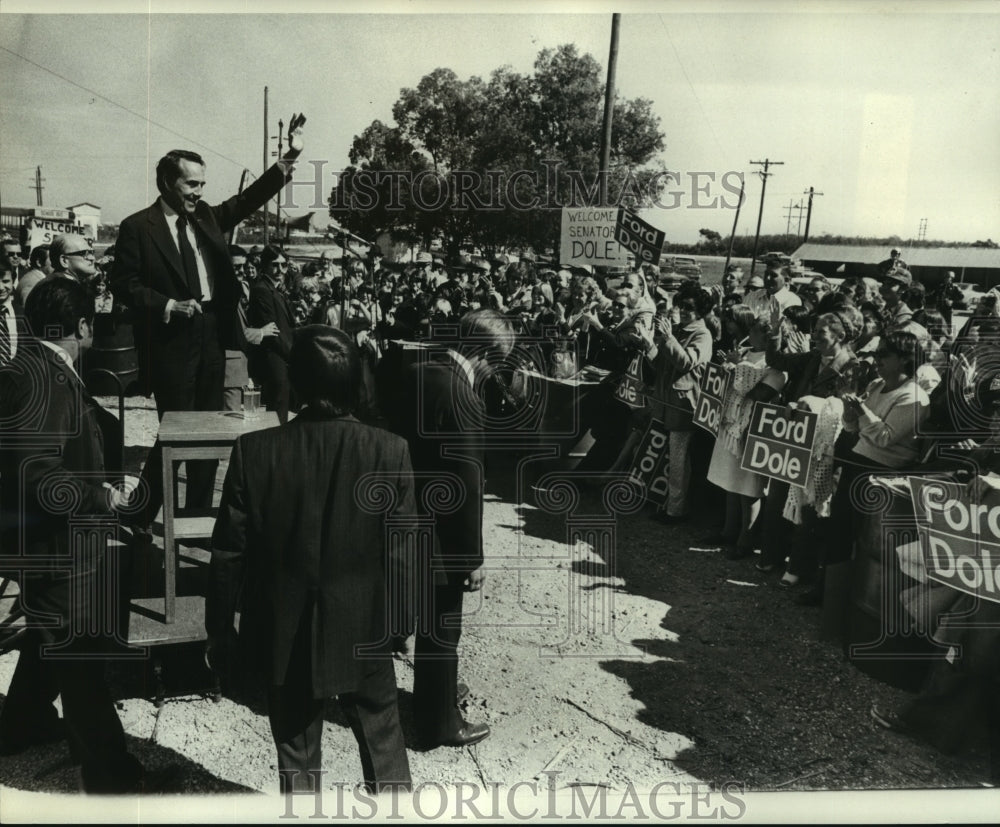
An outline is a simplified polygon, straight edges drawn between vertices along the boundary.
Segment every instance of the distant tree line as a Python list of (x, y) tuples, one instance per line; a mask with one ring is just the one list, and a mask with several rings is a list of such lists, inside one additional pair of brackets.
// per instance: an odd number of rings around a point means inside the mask
[[(810, 243), (833, 245), (869, 246), (890, 248), (897, 247), (904, 249), (941, 247), (954, 248), (965, 247), (996, 248), (1000, 245), (989, 239), (972, 243), (951, 241), (904, 239), (898, 236), (880, 237), (865, 237), (823, 234), (809, 238)], [(701, 237), (697, 243), (684, 244), (667, 242), (663, 249), (666, 254), (686, 253), (716, 255), (726, 255), (729, 248), (730, 238), (710, 229), (704, 228), (699, 231)], [(758, 255), (768, 252), (780, 252), (791, 255), (804, 243), (801, 236), (793, 234), (760, 235), (758, 246)], [(749, 258), (753, 255), (754, 239), (753, 235), (739, 235), (734, 239), (732, 255), (739, 258)]]

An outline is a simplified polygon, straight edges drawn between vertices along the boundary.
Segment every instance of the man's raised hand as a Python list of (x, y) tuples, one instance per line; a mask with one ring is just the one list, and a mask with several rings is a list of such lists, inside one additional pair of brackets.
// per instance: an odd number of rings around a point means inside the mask
[(299, 113), (292, 116), (288, 126), (287, 136), (288, 148), (284, 156), (284, 160), (292, 160), (300, 154), (304, 146), (304, 142), (302, 136), (302, 128), (307, 119), (303, 114)]

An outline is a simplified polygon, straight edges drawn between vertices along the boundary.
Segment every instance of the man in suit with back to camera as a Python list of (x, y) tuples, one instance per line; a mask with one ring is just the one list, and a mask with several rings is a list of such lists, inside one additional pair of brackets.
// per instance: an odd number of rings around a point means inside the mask
[(420, 561), (418, 619), (416, 635), (414, 685), (414, 715), (419, 737), (426, 746), (463, 746), (479, 742), (491, 734), (488, 725), (465, 722), (458, 705), (467, 688), (458, 684), (458, 649), (464, 591), (479, 591), (484, 583), (482, 539), (483, 452), (482, 441), (486, 410), (478, 391), (493, 372), (496, 364), (510, 354), (515, 339), (509, 320), (495, 310), (481, 309), (466, 313), (458, 323), (458, 340), (440, 348), (432, 360), (422, 360), (403, 369), (398, 399), (408, 401), (387, 410), (393, 429), (408, 439), (420, 495), (429, 485), (457, 483), (458, 506), (434, 515), (435, 540), (429, 561)]
[[(124, 570), (115, 571), (100, 517), (113, 522), (126, 497), (111, 485), (120, 463), (121, 423), (94, 400), (81, 381), (74, 365), (93, 339), (94, 294), (72, 279), (45, 280), (30, 291), (25, 312), (33, 335), (24, 339), (13, 362), (0, 373), (0, 469), (0, 500), (3, 516), (1, 569), (19, 571), (20, 596), (29, 624), (0, 718), (0, 755), (14, 755), (29, 747), (68, 738), (73, 758), (80, 764), (81, 789), (93, 794), (150, 792), (152, 777), (128, 751), (124, 731), (105, 681), (106, 658), (122, 654), (127, 635), (128, 597), (120, 588), (129, 580)], [(61, 721), (52, 702), (60, 696), (63, 715)]]
[[(224, 675), (237, 651), (264, 681), (282, 791), (319, 789), (324, 700), (336, 694), (359, 745), (365, 782), (371, 791), (410, 787), (411, 780), (398, 712), (397, 693), (390, 648), (387, 580), (406, 545), (390, 548), (387, 524), (405, 527), (414, 514), (413, 474), (405, 440), (360, 422), (352, 415), (361, 387), (361, 362), (357, 349), (345, 332), (314, 324), (299, 330), (290, 357), (291, 382), (306, 407), (290, 424), (240, 436), (233, 449), (212, 544), (211, 581), (205, 609), (209, 664)], [(238, 648), (229, 647), (239, 592), (243, 591)]]
[[(157, 163), (156, 179), (160, 197), (153, 205), (126, 218), (120, 225), (111, 280), (116, 300), (132, 308), (140, 376), (145, 392), (154, 394), (160, 419), (166, 411), (223, 410), (224, 395), (225, 348), (242, 349), (246, 346), (237, 310), (241, 292), (229, 253), (227, 233), (277, 194), (291, 177), (293, 163), (303, 148), (301, 132), (306, 117), (299, 115), (290, 118), (287, 153), (248, 189), (213, 208), (202, 201), (206, 164), (199, 154), (185, 150), (172, 150)], [(202, 460), (187, 463), (187, 507), (211, 508), (218, 461)], [(146, 522), (150, 522), (162, 499), (159, 450), (154, 448), (142, 473), (151, 490)]]

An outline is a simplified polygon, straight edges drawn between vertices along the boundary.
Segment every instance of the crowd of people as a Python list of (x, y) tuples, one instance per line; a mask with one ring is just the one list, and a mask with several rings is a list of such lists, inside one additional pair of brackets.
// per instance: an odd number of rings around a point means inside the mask
[[(62, 361), (39, 372), (61, 386), (75, 382), (95, 314), (119, 316), (134, 325), (141, 391), (154, 394), (158, 411), (239, 409), (245, 388), (257, 386), (281, 423), (280, 438), (252, 434), (236, 442), (213, 544), (213, 587), (207, 620), (210, 647), (221, 664), (241, 582), (259, 601), (252, 615), (269, 678), (269, 711), (281, 769), (300, 790), (295, 770), (318, 768), (323, 696), (338, 694), (359, 740), (366, 781), (373, 787), (410, 784), (390, 668), (338, 670), (356, 643), (370, 642), (382, 598), (359, 602), (358, 582), (371, 591), (382, 567), (346, 551), (336, 561), (355, 586), (326, 582), (317, 568), (326, 546), (336, 547), (338, 523), (321, 519), (325, 506), (368, 471), (391, 475), (402, 511), (409, 513), (425, 479), (445, 472), (463, 479), (472, 508), (437, 525), (447, 566), (423, 577), (432, 602), (420, 605), (415, 694), (423, 740), (432, 745), (476, 743), (489, 728), (464, 721), (457, 703), (467, 690), (457, 679), (459, 628), (442, 620), (461, 611), (461, 593), (482, 588), (481, 477), (442, 448), (525, 401), (516, 376), (523, 367), (556, 381), (590, 371), (579, 420), (593, 442), (576, 471), (600, 479), (626, 471), (651, 420), (667, 431), (667, 490), (654, 518), (669, 526), (698, 519), (694, 502), (708, 503), (725, 515), (709, 537), (732, 560), (751, 559), (763, 577), (772, 573), (807, 606), (844, 598), (830, 590), (826, 573), (860, 553), (864, 516), (855, 505), (872, 476), (953, 472), (975, 460), (983, 473), (994, 471), (1000, 412), (1000, 294), (992, 290), (968, 309), (951, 273), (925, 288), (895, 252), (874, 277), (834, 281), (815, 273), (794, 291), (792, 270), (772, 264), (747, 280), (735, 265), (709, 288), (694, 279), (668, 291), (655, 264), (618, 274), (520, 256), (442, 258), (424, 251), (406, 263), (387, 263), (376, 248), (353, 254), (297, 262), (277, 245), (247, 248), (228, 244), (224, 234), (282, 186), (299, 151), (291, 152), (249, 190), (214, 208), (201, 203), (205, 164), (194, 152), (174, 151), (157, 167), (158, 202), (123, 221), (117, 242), (99, 261), (83, 237), (68, 234), (30, 251), (27, 262), (9, 239), (0, 266), (0, 367), (11, 362), (36, 339)], [(141, 787), (141, 769), (129, 757), (99, 672), (55, 668), (41, 694), (31, 692), (45, 666), (36, 656), (45, 633), (22, 656), (0, 725), (3, 749), (57, 733), (50, 701), (58, 694), (90, 791), (116, 791)], [(818, 415), (811, 473), (802, 487), (745, 470), (741, 460), (753, 408), (758, 401), (805, 409)], [(83, 478), (108, 467), (96, 442), (59, 467), (92, 509), (126, 516), (139, 534), (149, 525), (162, 497), (157, 448), (143, 470), (142, 500)], [(998, 671), (995, 654), (969, 669), (937, 661), (917, 713), (872, 711), (885, 727), (913, 729), (928, 708), (967, 707), (971, 691), (985, 699)], [(704, 372), (711, 362), (731, 376), (716, 434), (695, 425), (694, 415)], [(217, 465), (205, 460), (188, 465), (187, 505), (211, 506)], [(438, 370), (416, 370), (405, 349), (421, 343), (446, 343), (452, 356)], [(348, 519), (362, 552), (379, 543), (381, 521)], [(37, 574), (21, 586), (59, 604), (67, 587)], [(3, 386), (5, 415), (28, 401), (21, 374)], [(65, 545), (65, 525), (34, 535), (40, 554)], [(98, 419), (98, 407), (86, 393), (59, 414)], [(940, 629), (944, 641), (968, 644), (968, 627)], [(293, 562), (259, 553), (263, 549), (304, 549)], [(533, 341), (530, 358), (510, 361), (519, 338)], [(305, 500), (316, 502), (316, 520), (303, 519)], [(472, 438), (465, 456), (480, 459), (481, 446)], [(6, 483), (23, 455), (3, 465)], [(475, 411), (472, 431), (458, 413)], [(955, 310), (971, 310), (960, 326)], [(970, 608), (987, 616), (993, 604)]]

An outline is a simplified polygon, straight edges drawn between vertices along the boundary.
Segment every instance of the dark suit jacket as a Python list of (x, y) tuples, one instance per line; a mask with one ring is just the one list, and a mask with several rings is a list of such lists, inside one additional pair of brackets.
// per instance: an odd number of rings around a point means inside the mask
[(105, 447), (121, 449), (121, 424), (95, 401), (72, 370), (53, 351), (34, 340), (21, 341), (17, 356), (0, 374), (0, 510), (3, 520), (2, 545), (4, 557), (0, 567), (14, 574), (22, 561), (15, 560), (20, 554), (37, 563), (48, 557), (48, 569), (20, 576), (26, 610), (55, 614), (65, 621), (71, 610), (79, 619), (95, 607), (72, 598), (74, 589), (85, 595), (87, 578), (94, 577), (106, 551), (105, 543), (99, 542), (82, 555), (72, 546), (70, 518), (104, 515), (113, 520), (107, 489), (103, 487), (115, 460), (107, 457)]
[(287, 299), (267, 277), (262, 276), (250, 287), (250, 298), (247, 318), (249, 327), (260, 328), (271, 322), (278, 326), (278, 335), (266, 337), (260, 345), (261, 351), (275, 353), (287, 363), (293, 341), (293, 333), (294, 325)]
[[(127, 217), (121, 224), (116, 242), (116, 256), (111, 276), (115, 300), (133, 308), (136, 342), (140, 365), (140, 378), (147, 393), (151, 390), (150, 373), (166, 362), (176, 363), (190, 360), (184, 330), (191, 320), (176, 317), (164, 323), (164, 312), (169, 299), (182, 300), (193, 298), (185, 276), (181, 258), (159, 203)], [(286, 178), (280, 167), (275, 165), (243, 192), (214, 207), (199, 201), (192, 221), (204, 258), (214, 277), (213, 302), (216, 306), (222, 348), (243, 350), (246, 342), (236, 313), (240, 292), (228, 250), (227, 233), (273, 197), (285, 183)]]
[[(483, 459), (482, 437), (486, 413), (484, 403), (475, 392), (467, 376), (455, 360), (445, 355), (441, 360), (428, 363), (421, 361), (403, 368), (397, 399), (403, 403), (386, 413), (393, 429), (408, 440), (417, 482), (418, 512), (431, 514), (435, 518), (436, 541), (434, 548), (437, 572), (435, 582), (441, 582), (443, 574), (451, 582), (460, 582), (483, 563), (482, 529)], [(433, 491), (446, 475), (457, 483), (457, 502), (451, 502), (451, 494), (438, 498)]]
[[(386, 608), (387, 516), (392, 510), (402, 519), (414, 510), (412, 469), (405, 441), (389, 433), (363, 424), (352, 417), (316, 419), (307, 411), (285, 426), (240, 436), (232, 453), (213, 539), (210, 588), (206, 604), (206, 627), (210, 638), (221, 642), (230, 634), (239, 585), (245, 582), (240, 628), (240, 650), (253, 658), (269, 685), (282, 685), (289, 668), (289, 657), (300, 622), (311, 623), (314, 698), (358, 690), (371, 663), (355, 657), (355, 646), (377, 644), (376, 650), (387, 650)], [(376, 493), (364, 494), (364, 475), (379, 474), (387, 497), (379, 503)]]

